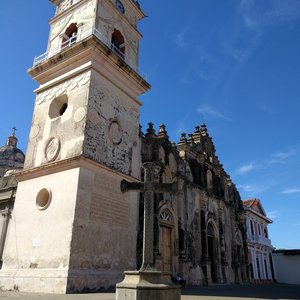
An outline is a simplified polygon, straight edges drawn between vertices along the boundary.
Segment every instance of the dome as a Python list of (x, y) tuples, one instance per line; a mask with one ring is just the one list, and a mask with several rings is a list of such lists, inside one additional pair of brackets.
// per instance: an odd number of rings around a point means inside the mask
[(24, 153), (19, 149), (17, 147), (17, 143), (18, 139), (15, 136), (15, 129), (14, 127), (12, 134), (7, 138), (6, 145), (1, 147), (0, 148), (0, 178), (4, 175), (6, 171), (11, 169), (22, 168), (24, 163), (25, 157)]

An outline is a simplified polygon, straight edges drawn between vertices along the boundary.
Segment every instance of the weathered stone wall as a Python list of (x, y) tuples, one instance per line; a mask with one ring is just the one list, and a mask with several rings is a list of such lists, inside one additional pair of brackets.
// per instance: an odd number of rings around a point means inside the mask
[(120, 182), (123, 178), (109, 170), (95, 168), (82, 168), (80, 172), (76, 207), (73, 227), (71, 248), (70, 265), (68, 284), (68, 291), (98, 290), (110, 288), (114, 287), (114, 284), (122, 280), (124, 270), (134, 270), (136, 267), (135, 261), (137, 226), (137, 193), (122, 194), (120, 190)]
[(110, 82), (96, 72), (92, 72), (91, 83), (88, 104), (88, 114), (85, 131), (85, 139), (83, 153), (84, 156), (128, 175), (138, 178), (140, 177), (140, 157), (139, 124), (139, 104), (133, 100), (126, 94), (120, 90)]
[[(132, 5), (127, 5), (127, 1), (123, 1), (125, 11), (124, 15), (127, 20), (129, 20), (130, 24), (126, 22), (123, 18), (120, 18), (119, 12), (111, 9), (111, 4), (105, 1), (101, 1), (103, 2), (99, 2), (97, 12), (97, 17), (95, 21), (95, 28), (103, 34), (103, 41), (110, 45), (111, 41), (111, 37), (115, 29), (120, 31), (125, 41), (125, 53), (124, 57), (129, 66), (136, 70), (138, 66), (138, 53), (139, 41), (141, 36), (136, 29), (138, 19), (134, 11), (129, 7)], [(113, 5), (115, 5), (115, 1), (113, 1)]]

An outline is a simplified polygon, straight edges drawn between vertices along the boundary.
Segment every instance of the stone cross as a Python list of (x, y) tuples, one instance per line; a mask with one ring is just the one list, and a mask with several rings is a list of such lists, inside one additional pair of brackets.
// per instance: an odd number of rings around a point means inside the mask
[(156, 183), (154, 174), (156, 170), (159, 166), (154, 162), (147, 162), (143, 164), (144, 171), (144, 182), (129, 182), (125, 180), (121, 180), (121, 189), (122, 193), (129, 191), (136, 191), (144, 193), (144, 219), (143, 242), (143, 258), (142, 265), (139, 271), (156, 271), (154, 264), (154, 256), (153, 252), (154, 242), (154, 193), (175, 193), (177, 190), (177, 183)]

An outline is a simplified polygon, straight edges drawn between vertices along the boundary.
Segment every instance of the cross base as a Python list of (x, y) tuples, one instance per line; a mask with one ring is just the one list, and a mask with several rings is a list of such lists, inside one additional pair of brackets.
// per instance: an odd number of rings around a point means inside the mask
[(116, 285), (116, 300), (146, 300), (150, 299), (161, 300), (180, 300), (181, 296), (181, 287), (172, 283), (171, 278), (171, 274), (167, 272), (149, 271), (126, 271), (124, 281)]

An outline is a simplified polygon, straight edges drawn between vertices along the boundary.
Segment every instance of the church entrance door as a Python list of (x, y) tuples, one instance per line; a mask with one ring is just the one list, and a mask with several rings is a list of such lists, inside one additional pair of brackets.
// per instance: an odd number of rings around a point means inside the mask
[(216, 264), (217, 258), (217, 253), (215, 239), (215, 235), (213, 227), (211, 224), (209, 224), (207, 230), (207, 237), (208, 255), (209, 260), (211, 263), (211, 279), (213, 283), (217, 283), (217, 262)]
[(172, 272), (172, 228), (165, 226), (160, 226), (161, 234), (161, 252), (163, 259), (163, 271), (168, 272)]
[(213, 283), (216, 283), (217, 281), (216, 270), (216, 266), (215, 259), (216, 261), (215, 254), (214, 237), (208, 236), (208, 255), (209, 259), (211, 262), (211, 278)]

